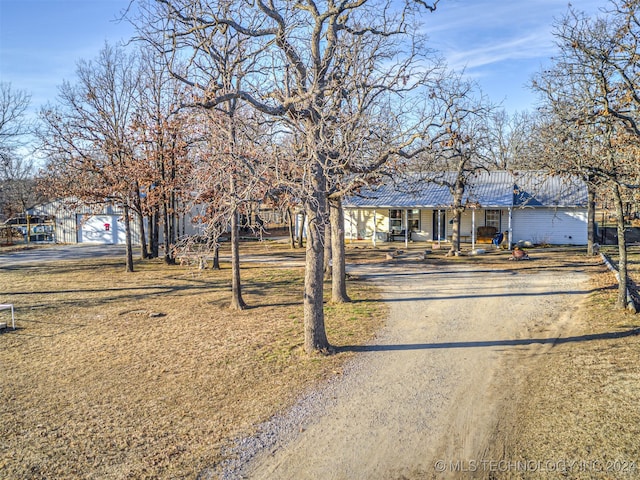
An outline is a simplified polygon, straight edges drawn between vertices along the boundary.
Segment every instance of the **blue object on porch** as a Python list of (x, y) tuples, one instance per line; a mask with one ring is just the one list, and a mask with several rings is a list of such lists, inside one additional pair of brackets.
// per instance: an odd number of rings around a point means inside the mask
[(503, 242), (504, 238), (504, 234), (501, 232), (494, 235), (492, 242), (496, 247), (500, 247), (498, 246)]

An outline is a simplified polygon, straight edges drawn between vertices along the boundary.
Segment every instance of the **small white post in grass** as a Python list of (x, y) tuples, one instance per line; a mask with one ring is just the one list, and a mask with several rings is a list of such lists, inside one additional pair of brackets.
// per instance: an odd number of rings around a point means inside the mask
[(15, 330), (15, 323), (14, 308), (13, 304), (0, 304), (0, 310), (10, 309), (11, 310), (12, 326), (13, 330)]

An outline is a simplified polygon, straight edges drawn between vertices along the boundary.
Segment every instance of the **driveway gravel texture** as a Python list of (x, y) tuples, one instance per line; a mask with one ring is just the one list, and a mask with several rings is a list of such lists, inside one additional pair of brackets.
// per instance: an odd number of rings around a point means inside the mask
[(361, 351), (341, 373), (315, 390), (306, 393), (292, 409), (260, 426), (257, 436), (239, 439), (229, 454), (233, 459), (220, 466), (200, 472), (199, 478), (306, 479), (413, 479), (466, 477), (468, 473), (455, 472), (458, 465), (480, 465), (474, 476), (488, 477), (481, 467), (500, 460), (489, 458), (498, 420), (505, 422), (503, 406), (512, 401), (513, 387), (527, 378), (526, 362), (551, 348), (564, 327), (570, 323), (576, 306), (586, 298), (588, 275), (579, 269), (562, 271), (538, 269), (527, 274), (524, 261), (522, 269), (494, 269), (484, 265), (433, 265), (406, 262), (355, 266), (350, 274), (368, 278), (380, 286), (390, 309), (389, 320), (371, 345), (363, 347), (342, 346), (338, 348)]

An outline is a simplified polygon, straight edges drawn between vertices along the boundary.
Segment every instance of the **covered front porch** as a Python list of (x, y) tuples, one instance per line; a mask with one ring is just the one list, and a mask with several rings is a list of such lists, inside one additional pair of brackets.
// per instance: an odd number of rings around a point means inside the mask
[[(347, 241), (364, 240), (375, 246), (380, 243), (402, 243), (406, 246), (414, 242), (425, 242), (434, 245), (451, 244), (453, 233), (453, 213), (445, 207), (424, 207), (420, 208), (345, 208), (345, 237)], [(460, 240), (474, 248), (476, 244), (491, 244), (495, 235), (502, 233), (504, 242), (511, 245), (512, 219), (512, 208), (482, 208), (478, 206), (473, 206), (466, 209), (462, 214), (459, 232)]]

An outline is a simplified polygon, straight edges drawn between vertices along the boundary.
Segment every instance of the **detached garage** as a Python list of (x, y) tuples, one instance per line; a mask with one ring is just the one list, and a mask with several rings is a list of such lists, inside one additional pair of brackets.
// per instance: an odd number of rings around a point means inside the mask
[[(80, 205), (69, 206), (72, 202), (55, 201), (33, 207), (28, 213), (32, 215), (45, 214), (54, 218), (54, 242), (63, 243), (126, 244), (126, 233), (121, 209), (109, 203), (103, 204), (99, 208)], [(133, 244), (140, 244), (140, 233), (138, 216), (134, 213), (130, 223)]]

